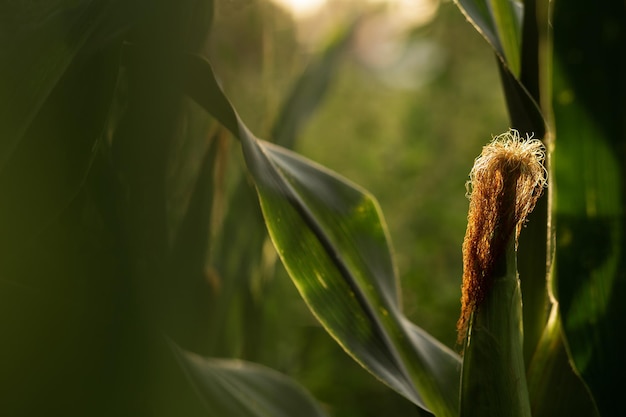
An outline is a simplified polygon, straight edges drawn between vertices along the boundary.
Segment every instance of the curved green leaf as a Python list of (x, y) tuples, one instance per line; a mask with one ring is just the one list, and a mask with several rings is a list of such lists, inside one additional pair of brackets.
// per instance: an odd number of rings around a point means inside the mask
[(563, 342), (563, 338), (558, 310), (558, 305), (554, 304), (541, 338), (527, 369), (528, 385), (532, 416), (537, 417), (567, 416), (572, 417), (598, 417), (599, 415), (592, 397), (582, 381), (572, 368)]
[(511, 126), (518, 130), (522, 135), (527, 134), (532, 135), (536, 138), (544, 138), (546, 130), (546, 121), (538, 104), (527, 89), (513, 73), (500, 61), (498, 61), (499, 72), (505, 98)]
[(516, 77), (519, 77), (521, 70), (521, 36), (523, 12), (523, 4), (515, 0), (455, 0), (455, 2), (467, 18), (492, 47), (496, 53)]
[[(418, 405), (439, 415), (454, 415), (456, 411), (457, 386), (459, 365), (457, 357), (430, 338), (421, 338), (421, 345), (414, 346), (400, 311), (398, 290), (384, 225), (376, 202), (369, 194), (326, 170), (286, 150), (264, 142), (256, 142), (247, 157), (256, 168), (257, 187), (268, 230), (284, 264), (306, 302), (325, 328), (355, 360), (394, 389)], [(439, 366), (444, 372), (434, 372)]]
[(460, 365), (459, 357), (430, 336), (410, 325), (401, 312), (397, 282), (386, 231), (377, 203), (370, 194), (333, 173), (287, 150), (259, 140), (243, 124), (219, 87), (209, 63), (197, 56), (189, 56), (187, 92), (211, 113), (241, 141), (247, 165), (255, 181), (266, 223), (275, 246), (291, 277), (308, 305), (326, 329), (355, 360), (395, 390), (422, 408), (441, 416), (457, 415)]
[(185, 374), (203, 403), (207, 416), (212, 417), (234, 416), (241, 417), (294, 417), (322, 417), (327, 416), (310, 394), (288, 377), (269, 368), (257, 364), (236, 360), (204, 358), (193, 353), (182, 350), (171, 344), (174, 353)]

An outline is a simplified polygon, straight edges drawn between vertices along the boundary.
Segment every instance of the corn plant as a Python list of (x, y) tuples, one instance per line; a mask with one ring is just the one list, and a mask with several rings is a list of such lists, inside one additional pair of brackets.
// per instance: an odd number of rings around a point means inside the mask
[[(215, 328), (229, 321), (223, 299), (217, 296), (222, 280), (205, 267), (209, 260), (248, 275), (258, 265), (263, 239), (253, 227), (260, 212), (240, 182), (232, 203), (249, 207), (250, 219), (219, 217), (220, 195), (215, 179), (224, 174), (225, 143), (234, 138), (239, 144), (273, 247), (304, 301), (323, 327), (355, 361), (424, 412), (440, 416), (617, 416), (623, 366), (620, 353), (624, 312), (624, 146), (624, 6), (616, 1), (581, 5), (562, 1), (458, 0), (458, 6), (494, 50), (513, 129), (486, 147), (470, 176), (470, 209), (464, 253), (463, 292), (458, 351), (448, 348), (404, 316), (387, 227), (375, 198), (360, 186), (287, 149), (326, 88), (327, 69), (334, 64), (352, 29), (325, 53), (325, 64), (304, 74), (273, 131), (279, 144), (261, 140), (249, 129), (221, 87), (211, 62), (201, 53), (213, 19), (213, 3), (199, 0), (141, 2), (60, 0), (52, 3), (4, 2), (0, 5), (1, 36), (0, 83), (0, 228), (1, 404), (4, 415), (324, 416), (327, 412), (295, 381), (262, 365), (221, 357)], [(213, 247), (212, 235), (221, 219), (222, 234), (247, 242), (244, 262), (229, 260), (229, 245)], [(298, 101), (313, 90), (311, 101)]]

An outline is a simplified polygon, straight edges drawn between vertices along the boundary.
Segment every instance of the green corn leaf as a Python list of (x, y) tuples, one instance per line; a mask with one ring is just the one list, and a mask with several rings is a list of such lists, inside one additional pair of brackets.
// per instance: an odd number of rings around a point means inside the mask
[(517, 78), (521, 71), (521, 34), (523, 10), (523, 4), (515, 0), (455, 0), (457, 5), (476, 29), (488, 42), (502, 61)]
[(559, 306), (567, 349), (573, 363), (593, 394), (601, 415), (613, 415), (620, 406), (622, 380), (626, 370), (623, 354), (626, 338), (623, 330), (626, 313), (626, 218), (626, 133), (624, 123), (626, 100), (624, 85), (625, 62), (622, 58), (626, 37), (625, 25), (626, 13), (623, 3), (617, 0), (594, 4), (556, 2), (553, 15), (554, 43), (553, 103), (556, 137), (554, 154), (555, 206), (553, 210), (556, 227), (556, 280), (553, 284)]
[(528, 367), (527, 373), (529, 394), (531, 405), (532, 417), (568, 416), (573, 417), (598, 417), (599, 415), (592, 397), (582, 381), (572, 368), (568, 358), (563, 339), (557, 304), (554, 304), (543, 333)]
[(495, 272), (490, 290), (485, 299), (473, 314), (471, 320), (464, 352), (461, 391), (461, 417), (482, 416), (530, 417), (530, 406), (526, 381), (523, 351), (522, 304), (520, 285), (516, 270), (516, 256), (512, 239), (506, 252), (506, 265), (498, 269), (501, 273)]
[(188, 82), (186, 92), (210, 112), (241, 141), (247, 165), (255, 181), (265, 220), (275, 246), (292, 279), (310, 308), (327, 330), (355, 360), (395, 390), (422, 408), (441, 416), (456, 416), (458, 411), (459, 357), (430, 336), (409, 323), (401, 313), (398, 289), (385, 226), (376, 201), (365, 191), (333, 173), (287, 150), (257, 139), (243, 124), (218, 85), (209, 63), (198, 56), (187, 56)]
[[(456, 385), (458, 365), (454, 356), (436, 344), (431, 338), (423, 337), (420, 345), (414, 346), (399, 309), (396, 282), (385, 231), (376, 202), (370, 195), (335, 175), (284, 149), (264, 143), (262, 151), (269, 156), (268, 161), (280, 176), (283, 189), (276, 189), (272, 183), (257, 183), (262, 207), (270, 234), (282, 260), (308, 305), (332, 336), (363, 366), (413, 402), (440, 415), (450, 415), (457, 391), (449, 389)], [(444, 372), (433, 372), (439, 366)], [(451, 381), (446, 378), (455, 375)]]
[[(261, 268), (263, 247), (268, 238), (261, 212), (257, 210), (258, 200), (254, 188), (246, 178), (240, 178), (229, 204), (232, 208), (226, 214), (220, 233), (224, 238), (218, 240), (211, 257), (211, 263), (218, 278), (222, 276), (220, 295), (211, 304), (211, 327), (217, 335), (228, 329), (243, 327), (241, 333), (245, 339), (242, 343), (247, 355), (255, 355), (258, 343), (253, 342), (255, 337), (264, 337), (257, 323), (233, 323), (232, 304), (237, 297), (245, 297), (248, 291), (240, 291), (243, 287), (253, 285), (252, 281), (259, 278)], [(342, 29), (318, 58), (314, 57), (297, 80), (284, 101), (273, 126), (271, 136), (274, 142), (287, 148), (292, 148), (298, 135), (326, 97), (332, 86), (332, 82), (345, 55), (357, 26), (356, 22)], [(212, 338), (211, 355), (232, 355), (232, 347), (226, 346), (234, 337), (224, 338)], [(255, 303), (242, 300), (241, 304), (244, 309), (255, 309)]]
[(172, 343), (172, 350), (189, 381), (202, 401), (207, 417), (235, 416), (240, 417), (291, 417), (295, 416), (310, 417), (323, 417), (327, 415), (309, 394), (293, 380), (269, 368), (257, 364), (236, 360), (204, 358), (193, 353), (181, 350)]
[(532, 134), (536, 138), (543, 138), (546, 131), (546, 122), (538, 104), (529, 92), (515, 75), (502, 63), (498, 62), (499, 71), (508, 111), (511, 126), (519, 130), (522, 135), (527, 134)]

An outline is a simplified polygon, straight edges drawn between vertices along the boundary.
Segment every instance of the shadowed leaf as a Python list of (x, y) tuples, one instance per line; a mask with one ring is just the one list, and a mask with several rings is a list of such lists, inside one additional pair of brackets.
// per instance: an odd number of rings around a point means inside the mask
[[(620, 403), (622, 392), (620, 383), (626, 370), (623, 353), (626, 337), (623, 330), (626, 313), (626, 227), (626, 129), (623, 121), (626, 104), (623, 51), (626, 43), (626, 11), (621, 1), (608, 1), (601, 4), (580, 4), (556, 2), (554, 12), (554, 97), (553, 101), (556, 136), (554, 156), (554, 174), (556, 185), (554, 216), (556, 224), (556, 281), (552, 284), (558, 301), (566, 344), (571, 360), (593, 394), (601, 415), (613, 415)], [(579, 30), (582, 24), (588, 25), (584, 31)]]
[(532, 416), (537, 417), (567, 416), (576, 417), (590, 417), (599, 415), (592, 397), (582, 381), (572, 368), (564, 345), (560, 322), (558, 315), (558, 307), (554, 305), (550, 317), (532, 359), (528, 365), (527, 375)]
[[(94, 155), (97, 141), (104, 135), (118, 72), (117, 59), (119, 48), (108, 48), (74, 63), (57, 84), (35, 117), (29, 121), (21, 142), (7, 161), (0, 175), (0, 192), (3, 196), (0, 205), (0, 249), (6, 258), (14, 255), (65, 209), (78, 192), (84, 181)], [(95, 78), (101, 81), (97, 84), (87, 82)], [(81, 110), (79, 115), (75, 109)]]
[(291, 379), (269, 368), (257, 364), (236, 360), (203, 358), (193, 353), (184, 351), (171, 344), (172, 350), (184, 372), (203, 404), (208, 417), (236, 416), (241, 417), (291, 417), (295, 416), (310, 417), (322, 417), (327, 416), (309, 394)]
[[(123, 28), (127, 27), (129, 13), (126, 7), (112, 0), (98, 1), (82, 1), (58, 0), (49, 2), (1, 2), (0, 8), (0, 122), (2, 137), (0, 144), (0, 170), (2, 170), (13, 152), (28, 130), (44, 104), (80, 50), (96, 45), (103, 47)], [(117, 10), (117, 6), (124, 10)]]

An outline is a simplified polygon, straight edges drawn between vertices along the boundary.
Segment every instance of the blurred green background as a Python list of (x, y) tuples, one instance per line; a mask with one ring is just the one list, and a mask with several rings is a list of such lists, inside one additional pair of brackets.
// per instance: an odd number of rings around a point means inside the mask
[[(208, 52), (226, 91), (246, 123), (259, 137), (272, 141), (272, 128), (300, 74), (358, 19), (350, 43), (328, 75), (328, 91), (310, 119), (303, 125), (292, 147), (300, 153), (332, 169), (369, 190), (379, 200), (389, 228), (403, 294), (404, 309), (411, 320), (457, 351), (455, 324), (458, 316), (462, 270), (461, 245), (465, 230), (467, 207), (464, 185), (475, 157), (492, 136), (509, 128), (493, 53), (452, 2), (431, 0), (382, 3), (330, 1), (305, 14), (294, 13), (293, 9), (266, 1), (249, 1), (218, 2)], [(270, 244), (266, 244), (256, 273), (244, 279), (239, 295), (225, 307), (228, 324), (221, 327), (225, 340), (221, 353), (261, 362), (297, 378), (336, 416), (420, 415), (418, 410), (354, 363), (325, 332), (308, 311), (275, 256)], [(242, 172), (239, 152), (232, 143), (231, 164), (226, 170), (224, 190), (232, 190)], [(224, 201), (223, 211), (247, 209)], [(236, 238), (217, 234), (223, 247)]]

